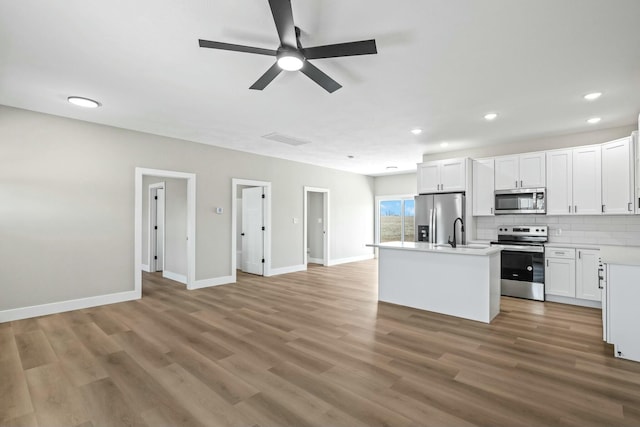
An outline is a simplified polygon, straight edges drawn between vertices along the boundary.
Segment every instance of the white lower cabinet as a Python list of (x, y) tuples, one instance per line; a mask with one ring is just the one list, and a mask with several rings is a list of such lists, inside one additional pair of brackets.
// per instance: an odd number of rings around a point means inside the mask
[(580, 249), (546, 246), (545, 251), (545, 294), (550, 295), (582, 300), (601, 302), (601, 291), (599, 287), (598, 273), (599, 263), (599, 249)]
[(599, 263), (599, 250), (595, 249), (577, 249), (576, 272), (576, 298), (597, 301), (601, 301), (601, 291), (599, 287), (599, 277), (598, 273)]
[(640, 362), (640, 344), (637, 327), (640, 323), (640, 311), (637, 304), (640, 300), (640, 286), (638, 286), (638, 277), (640, 277), (640, 266), (607, 264), (607, 292), (608, 342), (613, 343), (615, 356)]
[(544, 249), (546, 253), (545, 268), (545, 294), (576, 298), (576, 274), (575, 249), (571, 248), (548, 247)]

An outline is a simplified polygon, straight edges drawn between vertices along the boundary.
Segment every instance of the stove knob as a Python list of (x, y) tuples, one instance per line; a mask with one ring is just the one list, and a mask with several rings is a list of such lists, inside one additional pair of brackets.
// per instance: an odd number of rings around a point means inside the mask
[(536, 228), (536, 232), (539, 232), (541, 230), (537, 229)]

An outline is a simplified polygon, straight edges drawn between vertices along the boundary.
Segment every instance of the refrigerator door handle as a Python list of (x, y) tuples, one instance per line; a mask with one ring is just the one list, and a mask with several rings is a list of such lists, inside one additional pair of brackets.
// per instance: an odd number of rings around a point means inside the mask
[(429, 243), (433, 243), (434, 229), (434, 215), (434, 211), (435, 210), (431, 209), (429, 211), (429, 236), (428, 241)]
[(433, 238), (432, 243), (436, 244), (437, 242), (437, 225), (438, 227), (437, 220), (437, 210), (435, 207), (433, 210), (433, 230), (434, 230), (433, 234)]

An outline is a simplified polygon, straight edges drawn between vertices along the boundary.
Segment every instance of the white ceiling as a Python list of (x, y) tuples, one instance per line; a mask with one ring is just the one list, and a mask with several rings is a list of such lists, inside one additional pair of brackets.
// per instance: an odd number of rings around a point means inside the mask
[[(439, 143), (448, 141), (447, 151), (635, 123), (640, 107), (640, 0), (292, 0), (295, 23), (303, 30), (302, 45), (310, 46), (376, 38), (379, 55), (315, 60), (314, 64), (344, 86), (330, 95), (300, 72), (283, 73), (262, 92), (247, 89), (274, 63), (272, 57), (198, 48), (198, 38), (276, 49), (279, 43), (267, 0), (193, 0), (186, 2), (163, 0), (67, 0), (63, 1), (0, 0), (0, 104), (371, 175), (384, 174), (387, 166), (398, 166), (394, 172), (413, 169), (424, 153), (443, 151)], [(97, 99), (104, 105), (97, 110), (85, 110), (65, 102), (71, 94)], [(296, 147), (260, 138), (274, 131), (312, 143)], [(585, 102), (582, 96), (595, 90), (605, 93), (598, 101)], [(501, 115), (492, 123), (482, 117), (492, 110)], [(587, 117), (602, 116), (600, 124), (587, 125)], [(413, 126), (425, 129), (419, 137), (408, 132)]]

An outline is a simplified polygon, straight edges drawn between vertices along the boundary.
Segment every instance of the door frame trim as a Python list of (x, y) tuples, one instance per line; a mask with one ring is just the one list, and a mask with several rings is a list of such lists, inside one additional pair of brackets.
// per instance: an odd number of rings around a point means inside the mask
[(230, 262), (232, 282), (237, 282), (237, 241), (236, 243), (237, 235), (237, 195), (239, 186), (244, 186), (263, 187), (265, 196), (264, 211), (264, 222), (265, 226), (264, 245), (263, 251), (265, 260), (265, 264), (263, 270), (263, 276), (267, 277), (271, 275), (271, 233), (272, 229), (271, 218), (271, 209), (272, 205), (271, 201), (272, 193), (272, 189), (271, 182), (236, 178), (232, 178), (231, 190), (232, 194), (231, 200), (232, 204), (231, 215), (231, 262)]
[(323, 194), (323, 216), (325, 235), (324, 233), (323, 252), (323, 265), (328, 267), (330, 258), (330, 190), (326, 188), (304, 186), (303, 193), (303, 265), (307, 267), (308, 261), (307, 247), (308, 243), (308, 222), (307, 218), (308, 206), (308, 193), (312, 192), (321, 193)]
[[(152, 243), (154, 239), (152, 239), (152, 211), (151, 207), (153, 190), (161, 189), (165, 189), (165, 182), (163, 181), (156, 183), (149, 185), (148, 204), (148, 236), (147, 243), (148, 248), (147, 259), (147, 263), (150, 272), (155, 272), (157, 268), (156, 261), (152, 259)], [(163, 241), (162, 243), (163, 249), (165, 244), (164, 239), (164, 232), (163, 235)], [(164, 267), (164, 249), (163, 252), (163, 257), (162, 264)]]
[(175, 171), (136, 167), (135, 170), (135, 191), (134, 214), (134, 291), (137, 295), (137, 298), (141, 298), (142, 294), (142, 219), (143, 177), (148, 176), (185, 179), (187, 180), (187, 281), (187, 289), (195, 289), (196, 255), (196, 174)]

